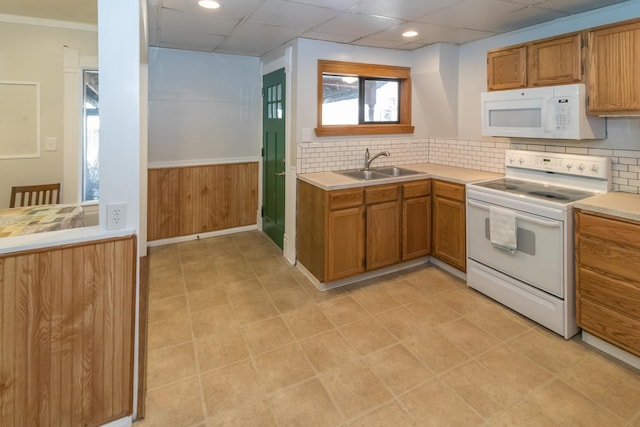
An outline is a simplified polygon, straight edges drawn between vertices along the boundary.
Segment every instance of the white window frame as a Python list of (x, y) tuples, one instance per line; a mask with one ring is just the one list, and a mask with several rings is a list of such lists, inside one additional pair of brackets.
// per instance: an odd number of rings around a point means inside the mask
[(98, 70), (98, 56), (80, 56), (79, 50), (64, 47), (64, 129), (63, 182), (62, 203), (77, 204), (84, 206), (98, 206), (100, 201), (96, 200), (82, 203), (83, 145), (83, 71), (87, 69)]

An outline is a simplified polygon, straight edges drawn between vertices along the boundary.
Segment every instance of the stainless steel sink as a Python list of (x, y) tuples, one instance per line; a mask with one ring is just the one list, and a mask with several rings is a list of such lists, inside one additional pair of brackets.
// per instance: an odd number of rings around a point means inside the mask
[(367, 181), (371, 180), (389, 178), (389, 175), (382, 174), (372, 170), (366, 170), (357, 169), (353, 170), (349, 170), (336, 172), (341, 174), (355, 179)]
[(365, 181), (397, 177), (415, 175), (423, 172), (420, 172), (408, 169), (396, 167), (384, 167), (367, 170), (358, 169), (339, 171), (337, 173), (356, 179)]
[(412, 170), (398, 167), (384, 167), (380, 168), (375, 169), (376, 172), (395, 177), (403, 176), (407, 176), (414, 175), (422, 173), (417, 171)]

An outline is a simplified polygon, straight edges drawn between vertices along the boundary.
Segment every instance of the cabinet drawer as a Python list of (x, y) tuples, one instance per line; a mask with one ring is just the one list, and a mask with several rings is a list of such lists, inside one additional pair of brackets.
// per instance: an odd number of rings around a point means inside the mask
[(579, 298), (595, 301), (621, 313), (640, 321), (640, 284), (632, 282), (622, 281), (581, 267), (578, 272), (579, 276), (578, 281), (578, 290)]
[(580, 265), (589, 267), (611, 275), (630, 280), (637, 280), (640, 276), (640, 251), (605, 242), (581, 235), (579, 234), (577, 244), (577, 258)]
[(391, 185), (384, 185), (380, 186), (368, 187), (365, 190), (365, 198), (366, 204), (372, 204), (386, 202), (390, 201), (394, 201), (398, 199), (398, 187), (395, 183)]
[(640, 356), (640, 321), (628, 317), (592, 301), (582, 299), (579, 303), (579, 308), (578, 325), (588, 332), (602, 339), (618, 346), (628, 351), (633, 354)]
[(464, 185), (458, 184), (435, 180), (433, 183), (433, 192), (435, 195), (455, 200), (464, 201), (465, 197), (465, 189)]
[(361, 187), (356, 189), (352, 189), (338, 190), (332, 191), (328, 193), (329, 203), (329, 209), (333, 210), (361, 206), (363, 203), (363, 192)]
[(419, 197), (429, 195), (431, 192), (431, 180), (420, 180), (422, 181), (411, 182), (403, 184), (403, 194), (405, 199), (408, 198)]
[(640, 225), (632, 223), (597, 216), (582, 212), (578, 213), (579, 235), (589, 235), (604, 240), (624, 246), (633, 246), (640, 249)]

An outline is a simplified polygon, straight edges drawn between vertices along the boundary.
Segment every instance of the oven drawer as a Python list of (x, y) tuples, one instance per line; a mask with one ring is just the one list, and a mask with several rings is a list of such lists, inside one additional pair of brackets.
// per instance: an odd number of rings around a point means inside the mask
[(515, 210), (517, 231), (517, 248), (513, 253), (491, 245), (489, 221), (491, 204), (473, 199), (468, 199), (467, 205), (467, 247), (468, 257), (485, 265), (558, 297), (564, 297), (567, 269), (567, 258), (566, 247), (567, 239), (564, 221), (539, 216)]

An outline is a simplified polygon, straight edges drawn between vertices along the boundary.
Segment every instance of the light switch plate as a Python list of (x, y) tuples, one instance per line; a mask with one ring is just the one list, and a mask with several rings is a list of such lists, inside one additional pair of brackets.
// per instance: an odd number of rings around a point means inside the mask
[(302, 131), (302, 142), (311, 142), (312, 138), (312, 129), (310, 128), (303, 128)]
[(48, 151), (56, 151), (57, 149), (57, 138), (55, 137), (46, 137), (45, 140), (45, 150)]

